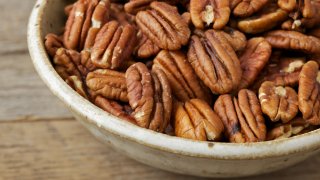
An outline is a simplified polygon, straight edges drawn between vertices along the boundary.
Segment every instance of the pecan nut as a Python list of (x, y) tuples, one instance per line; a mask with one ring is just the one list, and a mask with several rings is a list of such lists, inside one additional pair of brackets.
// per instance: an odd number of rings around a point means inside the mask
[(243, 18), (248, 17), (252, 15), (256, 12), (257, 12), (263, 8), (268, 2), (268, 0), (242, 0), (234, 7), (233, 12), (234, 16), (238, 17), (242, 17)]
[(65, 80), (67, 84), (79, 94), (83, 97), (87, 99), (88, 99), (87, 92), (85, 91), (85, 87), (83, 82), (82, 81), (78, 76), (73, 76), (75, 75), (71, 76), (70, 76)]
[(232, 91), (233, 90), (237, 89), (241, 79), (242, 71), (240, 66), (240, 62), (235, 52), (221, 31), (213, 30), (209, 30), (204, 33), (204, 36), (193, 35), (189, 46), (188, 55), (188, 59), (199, 78), (203, 81), (206, 86), (209, 87), (214, 94), (224, 94)]
[(279, 7), (284, 10), (288, 12), (289, 12), (293, 11), (296, 7), (297, 3), (296, 4), (296, 0), (278, 0), (278, 2), (277, 2)]
[(219, 117), (205, 101), (198, 99), (192, 99), (183, 103), (185, 104), (179, 103), (174, 103), (174, 120), (175, 134), (176, 136), (191, 139), (204, 141), (209, 140), (216, 141), (220, 139), (222, 135), (224, 128), (222, 121)]
[(136, 47), (134, 51), (135, 56), (139, 58), (148, 58), (156, 55), (160, 50), (160, 48), (154, 43), (144, 34), (140, 31), (138, 31), (137, 36), (138, 42)]
[(81, 58), (79, 58), (73, 59), (74, 64), (78, 67), (77, 68), (81, 74), (82, 76), (86, 77), (88, 73), (93, 71), (97, 68), (96, 67), (92, 62), (90, 57), (91, 55), (90, 51), (86, 50), (83, 50), (80, 52)]
[(56, 52), (56, 53), (53, 60), (54, 67), (57, 72), (64, 80), (68, 78), (69, 76), (73, 76), (74, 75), (80, 78), (81, 78), (81, 75), (79, 71), (74, 63), (75, 60), (73, 59), (80, 59), (81, 57), (79, 53), (73, 50), (68, 50), (63, 48), (59, 48)]
[(248, 87), (254, 82), (258, 75), (268, 62), (271, 55), (272, 50), (271, 46), (265, 39), (261, 37), (256, 37), (258, 38), (253, 38), (248, 41), (246, 48), (242, 54), (239, 58), (243, 72), (242, 78), (239, 87), (239, 89), (243, 89)]
[(88, 87), (93, 97), (99, 95), (108, 99), (121, 101), (124, 102), (128, 102), (126, 82), (125, 74), (120, 72), (115, 71), (106, 69), (98, 69), (88, 74), (86, 80), (87, 87)]
[(196, 98), (201, 99), (209, 103), (210, 103), (211, 99), (210, 93), (208, 89), (202, 84), (194, 72), (191, 66), (186, 57), (182, 52), (178, 51), (172, 51), (162, 50), (156, 57), (154, 60), (153, 68), (157, 67), (158, 68), (162, 69), (165, 74), (166, 74), (174, 95), (179, 100), (183, 102), (187, 101), (187, 100)]
[(121, 26), (118, 22), (114, 21), (110, 21), (102, 27), (98, 34), (94, 44), (92, 48), (91, 59), (94, 65), (100, 68), (109, 69), (118, 69), (122, 67), (124, 63), (129, 57), (133, 51), (136, 41), (136, 32), (134, 27), (128, 24), (123, 26)]
[(64, 34), (64, 46), (69, 49), (80, 50), (92, 47), (96, 35), (104, 23), (108, 20), (109, 14), (110, 4), (109, 0), (79, 0), (74, 4), (67, 21)]
[(58, 49), (63, 47), (63, 42), (62, 38), (54, 34), (50, 33), (46, 35), (45, 40), (45, 47), (48, 53), (51, 57), (54, 57), (56, 53), (56, 52)]
[(225, 27), (223, 30), (222, 34), (223, 34), (234, 50), (237, 52), (241, 51), (245, 49), (247, 43), (246, 36), (241, 32), (229, 27)]
[(299, 83), (298, 96), (299, 108), (305, 120), (312, 125), (319, 125), (320, 123), (320, 104), (319, 83), (320, 79), (319, 72), (319, 65), (314, 61), (308, 61), (302, 68), (300, 75)]
[(187, 45), (190, 35), (190, 30), (187, 23), (179, 14), (177, 8), (169, 5), (163, 2), (152, 2), (150, 6), (153, 10), (141, 11), (136, 15), (136, 22), (143, 33), (152, 41), (161, 48), (171, 50), (176, 50), (180, 49), (182, 45)]
[(297, 94), (293, 88), (289, 87), (277, 86), (274, 82), (266, 81), (261, 85), (261, 86), (259, 90), (259, 98), (262, 110), (263, 113), (269, 116), (270, 119), (275, 122), (280, 120), (284, 123), (286, 123), (291, 120), (297, 115), (298, 111), (298, 98)]
[(230, 14), (229, 0), (190, 0), (190, 11), (191, 19), (195, 27), (200, 29), (204, 29), (204, 23), (208, 26), (213, 23), (213, 29), (221, 29), (227, 24), (229, 20)]
[(238, 143), (249, 142), (264, 141), (266, 137), (266, 128), (260, 105), (259, 101), (255, 93), (251, 91), (246, 89), (241, 89), (238, 94), (238, 98), (234, 97), (233, 99), (230, 94), (220, 95), (215, 103), (214, 108), (215, 111), (221, 119), (226, 129), (226, 136), (229, 138), (230, 142), (234, 142)]

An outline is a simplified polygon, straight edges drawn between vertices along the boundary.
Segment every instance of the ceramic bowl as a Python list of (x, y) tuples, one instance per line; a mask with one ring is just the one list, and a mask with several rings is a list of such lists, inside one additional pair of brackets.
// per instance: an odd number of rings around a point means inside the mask
[(67, 106), (76, 118), (98, 138), (110, 145), (115, 149), (124, 154), (138, 161), (154, 167), (173, 172), (198, 176), (211, 177), (236, 177), (254, 175), (265, 173), (285, 168), (302, 161), (314, 154), (320, 151), (320, 130), (318, 130), (291, 138), (266, 142), (237, 144), (233, 143), (207, 142), (195, 141), (171, 136), (154, 132), (131, 124), (107, 113), (80, 96), (65, 83), (59, 76), (54, 69), (49, 59), (44, 47), (44, 36), (50, 32), (61, 33), (65, 19), (63, 11), (64, 7), (68, 1), (64, 0), (38, 0), (35, 5), (29, 20), (28, 31), (28, 41), (29, 51), (35, 68), (42, 79), (53, 93)]

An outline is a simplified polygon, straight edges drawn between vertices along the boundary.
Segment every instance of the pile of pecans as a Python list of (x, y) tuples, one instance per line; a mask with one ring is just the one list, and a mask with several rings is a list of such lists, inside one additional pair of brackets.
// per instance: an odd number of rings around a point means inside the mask
[(82, 96), (109, 113), (139, 126), (159, 132), (186, 138), (205, 141), (242, 142), (254, 142), (286, 138), (308, 132), (318, 128), (320, 124), (320, 75), (319, 71), (320, 55), (320, 0), (168, 0), (79, 0), (65, 7), (67, 21), (62, 35), (48, 34), (45, 39), (45, 46), (57, 72), (70, 86)]

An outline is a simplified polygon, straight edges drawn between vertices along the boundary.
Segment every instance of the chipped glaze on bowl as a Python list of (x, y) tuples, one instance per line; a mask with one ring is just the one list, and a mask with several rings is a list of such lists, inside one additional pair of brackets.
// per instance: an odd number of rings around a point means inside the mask
[(72, 90), (59, 76), (55, 71), (44, 48), (44, 35), (50, 32), (61, 33), (62, 28), (65, 20), (63, 9), (67, 2), (66, 0), (37, 0), (29, 20), (28, 31), (28, 41), (29, 51), (35, 68), (42, 79), (53, 93), (67, 106), (77, 119), (89, 129), (96, 137), (105, 142), (124, 154), (136, 160), (154, 167), (173, 172), (198, 176), (211, 177), (236, 177), (254, 175), (265, 173), (285, 168), (302, 161), (314, 154), (320, 151), (320, 130), (318, 130), (291, 138), (266, 142), (236, 144), (232, 143), (204, 142), (189, 140), (158, 133), (138, 127), (109, 114), (95, 106)]

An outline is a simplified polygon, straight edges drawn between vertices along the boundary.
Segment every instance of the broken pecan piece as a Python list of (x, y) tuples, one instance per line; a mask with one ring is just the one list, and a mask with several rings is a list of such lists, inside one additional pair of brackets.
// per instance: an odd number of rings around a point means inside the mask
[(204, 36), (193, 35), (189, 46), (188, 55), (188, 59), (199, 78), (203, 81), (206, 86), (209, 87), (214, 94), (224, 94), (232, 91), (233, 90), (237, 89), (241, 79), (242, 73), (239, 60), (235, 52), (221, 31), (213, 30), (209, 30), (204, 33)]
[(136, 32), (134, 27), (128, 24), (123, 26), (121, 26), (118, 22), (114, 21), (110, 21), (102, 27), (98, 34), (93, 47), (92, 48), (91, 59), (94, 65), (100, 68), (109, 69), (118, 69), (122, 67), (124, 63), (129, 57), (133, 51), (136, 41)]
[(81, 75), (79, 71), (74, 63), (75, 60), (73, 59), (79, 59), (81, 58), (79, 53), (77, 51), (64, 49), (65, 48), (59, 48), (56, 52), (56, 53), (53, 60), (54, 67), (57, 72), (64, 80), (68, 78), (69, 76), (73, 76), (74, 75), (80, 78), (81, 78)]
[(223, 123), (219, 117), (211, 108), (205, 101), (198, 99), (192, 99), (183, 103), (185, 104), (179, 103), (174, 103), (174, 120), (175, 134), (176, 136), (191, 139), (204, 141), (208, 140), (215, 141), (219, 140), (221, 136), (224, 129)]
[(259, 98), (262, 110), (263, 113), (269, 116), (270, 119), (274, 122), (281, 120), (284, 124), (291, 120), (297, 115), (298, 111), (298, 99), (297, 94), (294, 89), (290, 87), (278, 86), (273, 82), (267, 81), (265, 81), (261, 86), (259, 90)]
[(118, 100), (124, 102), (128, 102), (127, 91), (126, 83), (125, 74), (120, 72), (115, 71), (106, 69), (98, 69), (88, 74), (86, 80), (87, 87), (89, 88), (92, 95), (93, 96), (101, 95), (102, 96), (108, 99), (114, 100)]
[(152, 41), (158, 46), (163, 49), (176, 50), (180, 49), (182, 45), (187, 45), (190, 35), (190, 30), (187, 23), (179, 14), (177, 8), (169, 5), (163, 2), (152, 2), (150, 6), (153, 9), (145, 11), (140, 11), (136, 16), (136, 21), (139, 27), (144, 34)]
[(83, 97), (87, 99), (88, 99), (87, 93), (86, 93), (85, 89), (84, 84), (81, 79), (77, 76), (73, 76), (75, 75), (71, 76), (70, 76), (65, 80), (67, 84), (79, 94)]
[(215, 101), (214, 109), (215, 111), (221, 119), (226, 129), (226, 136), (229, 138), (230, 142), (234, 142), (238, 143), (249, 142), (264, 141), (266, 137), (266, 128), (259, 101), (255, 93), (251, 91), (246, 89), (241, 89), (238, 94), (238, 98), (232, 96), (228, 94), (218, 96), (220, 97)]
[(235, 7), (233, 10), (233, 12), (234, 16), (238, 17), (242, 17), (243, 18), (248, 17), (262, 9), (268, 2), (268, 0), (241, 0)]
[(54, 57), (56, 53), (56, 52), (58, 49), (63, 47), (63, 42), (62, 38), (52, 33), (50, 33), (46, 35), (45, 40), (45, 47), (48, 53), (51, 57)]
[(230, 14), (229, 0), (190, 0), (190, 9), (191, 19), (195, 27), (200, 29), (204, 29), (204, 23), (208, 26), (213, 23), (213, 29), (221, 29), (227, 24), (229, 20)]

